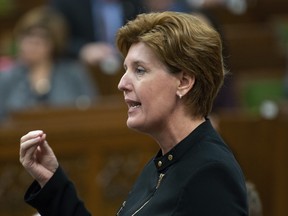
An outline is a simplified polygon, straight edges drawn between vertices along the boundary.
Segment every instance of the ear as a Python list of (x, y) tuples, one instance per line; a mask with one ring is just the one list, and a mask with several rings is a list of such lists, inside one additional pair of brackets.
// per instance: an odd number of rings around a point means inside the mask
[(179, 84), (177, 89), (177, 93), (176, 94), (181, 98), (185, 95), (193, 88), (195, 81), (195, 76), (191, 75), (184, 71), (182, 71), (179, 75)]

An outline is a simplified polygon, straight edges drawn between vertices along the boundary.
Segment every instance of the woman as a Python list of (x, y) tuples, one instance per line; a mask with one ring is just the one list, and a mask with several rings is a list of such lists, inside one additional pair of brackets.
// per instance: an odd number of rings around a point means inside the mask
[[(121, 216), (144, 215), (211, 216), (242, 216), (247, 215), (247, 203), (245, 181), (240, 168), (230, 150), (213, 128), (207, 116), (211, 110), (213, 101), (224, 79), (224, 73), (221, 49), (221, 41), (217, 32), (194, 16), (182, 13), (171, 12), (140, 14), (135, 20), (130, 22), (119, 30), (117, 37), (117, 46), (125, 58), (124, 63), (125, 72), (120, 81), (118, 87), (124, 94), (125, 101), (128, 106), (128, 113), (127, 126), (132, 129), (150, 135), (156, 140), (160, 147), (158, 154), (147, 164), (117, 214)], [(41, 215), (89, 215), (83, 204), (78, 199), (74, 188), (62, 171), (53, 153), (45, 139), (46, 135), (43, 131), (33, 131), (21, 137), (20, 161), (27, 170), (36, 180), (26, 194), (26, 201), (37, 209)], [(54, 195), (48, 192), (52, 190), (57, 191)], [(45, 151), (44, 156), (38, 153)]]
[(11, 112), (32, 108), (41, 105), (56, 107), (63, 106), (73, 106), (78, 105), (83, 106), (78, 102), (85, 101), (88, 103), (95, 99), (97, 94), (96, 89), (89, 79), (87, 72), (80, 63), (64, 60), (61, 56), (65, 46), (67, 38), (66, 25), (65, 21), (62, 16), (52, 9), (47, 7), (39, 7), (30, 11), (21, 18), (17, 24), (15, 30), (15, 34), (17, 41), (17, 61), (11, 70), (4, 73), (0, 79), (0, 120), (5, 118)]

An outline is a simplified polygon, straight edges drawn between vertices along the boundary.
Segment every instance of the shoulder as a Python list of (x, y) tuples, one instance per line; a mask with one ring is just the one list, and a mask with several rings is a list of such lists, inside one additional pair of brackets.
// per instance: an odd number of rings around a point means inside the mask
[(191, 138), (188, 144), (192, 145), (191, 150), (187, 152), (187, 154), (191, 154), (200, 161), (204, 162), (202, 163), (209, 162), (218, 162), (222, 163), (227, 164), (231, 162), (236, 162), (236, 160), (232, 151), (229, 146), (223, 139), (219, 133), (213, 127), (211, 122), (210, 121), (206, 121), (198, 131), (197, 137), (192, 140)]
[[(200, 161), (192, 160), (197, 164), (195, 168), (192, 164), (186, 165), (186, 177), (182, 174), (182, 183), (180, 195), (178, 202), (177, 211), (182, 211), (184, 208), (187, 215), (199, 215), (208, 216), (212, 215), (217, 216), (232, 216), (230, 215), (240, 216), (247, 215), (247, 196), (246, 192), (245, 179), (240, 167), (234, 159), (218, 150), (215, 148), (217, 152), (212, 154), (211, 159), (207, 156), (199, 157), (196, 159)], [(181, 176), (180, 172), (179, 176)]]
[(244, 176), (240, 166), (233, 153), (220, 137), (217, 132), (212, 130), (212, 131), (206, 134), (193, 143), (186, 143), (187, 145), (191, 145), (190, 149), (186, 151), (181, 160), (178, 166), (179, 172), (185, 175), (188, 187), (196, 185), (194, 181), (205, 184), (204, 183), (206, 179), (211, 184), (215, 184), (227, 182), (232, 181), (237, 182), (240, 184), (245, 184)]
[[(212, 131), (211, 133), (206, 134), (196, 141), (198, 143), (187, 143), (194, 145), (185, 154), (182, 161), (176, 166), (178, 167), (177, 176), (182, 177), (181, 184), (181, 193), (177, 209), (180, 209), (184, 208), (186, 212), (189, 212), (189, 215), (201, 215), (205, 216), (212, 215), (218, 216), (243, 215), (247, 214), (247, 203), (245, 179), (241, 169), (232, 152), (217, 133)], [(193, 202), (193, 209), (191, 206)]]
[(195, 183), (199, 182), (199, 184), (203, 184), (208, 183), (211, 185), (216, 185), (220, 186), (221, 185), (225, 187), (225, 184), (230, 182), (237, 182), (244, 185), (244, 177), (239, 166), (235, 166), (231, 161), (226, 162), (219, 160), (209, 160), (211, 161), (207, 161), (200, 166), (192, 172), (191, 173), (189, 177), (187, 179), (187, 183), (188, 187), (193, 186), (193, 188), (196, 184)]
[(11, 85), (12, 83), (16, 83), (20, 80), (23, 80), (25, 76), (26, 77), (24, 72), (24, 68), (18, 65), (13, 66), (10, 70), (3, 72), (1, 72), (0, 77), (0, 83), (3, 85)]
[(209, 139), (208, 139), (199, 143), (193, 151), (187, 153), (189, 158), (193, 157), (193, 159), (186, 159), (186, 162), (189, 167), (194, 168), (191, 174), (199, 177), (206, 173), (210, 175), (215, 175), (220, 178), (226, 178), (225, 176), (229, 175), (234, 178), (243, 180), (243, 174), (240, 166), (233, 153), (230, 149), (222, 140), (214, 139)]
[(205, 164), (187, 178), (181, 193), (182, 194), (178, 202), (177, 209), (185, 209), (185, 212), (191, 215), (200, 215), (207, 216), (214, 215), (216, 216), (247, 215), (247, 198), (244, 178), (235, 173), (235, 171), (227, 164), (219, 162), (211, 162)]

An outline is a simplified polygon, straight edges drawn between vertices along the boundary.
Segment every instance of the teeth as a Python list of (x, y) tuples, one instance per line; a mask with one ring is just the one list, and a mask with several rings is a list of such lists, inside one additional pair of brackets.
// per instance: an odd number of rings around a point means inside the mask
[(129, 108), (137, 108), (141, 106), (141, 103), (136, 101), (128, 100), (126, 100), (126, 102)]
[(140, 107), (140, 104), (131, 104), (131, 105), (129, 106), (133, 108)]
[(139, 103), (131, 103), (130, 102), (129, 107), (134, 108), (140, 107), (141, 104)]

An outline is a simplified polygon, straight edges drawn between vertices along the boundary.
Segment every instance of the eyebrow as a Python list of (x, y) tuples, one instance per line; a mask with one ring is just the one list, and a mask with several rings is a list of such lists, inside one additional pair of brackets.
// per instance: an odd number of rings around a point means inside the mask
[[(138, 61), (134, 61), (133, 60), (132, 65), (147, 64), (148, 64), (148, 63), (140, 60), (136, 60)], [(124, 61), (123, 64), (124, 69), (126, 65)]]

